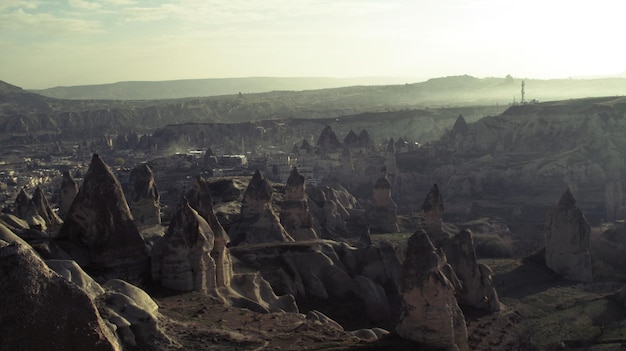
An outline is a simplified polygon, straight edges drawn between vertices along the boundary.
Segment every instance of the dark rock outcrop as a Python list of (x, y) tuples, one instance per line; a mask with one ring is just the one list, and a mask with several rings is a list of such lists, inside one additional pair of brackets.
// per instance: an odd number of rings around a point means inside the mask
[(330, 126), (327, 125), (322, 131), (319, 137), (317, 142), (317, 146), (323, 149), (328, 150), (333, 150), (339, 148), (341, 144), (335, 133)]
[(81, 288), (65, 279), (47, 267), (45, 263), (29, 248), (18, 243), (10, 244), (0, 240), (0, 288), (2, 295), (0, 302), (0, 350), (90, 350), (117, 351), (122, 349), (117, 338), (101, 317), (92, 299)]
[(548, 267), (566, 279), (585, 282), (590, 282), (593, 280), (592, 273), (592, 267), (590, 251), (590, 240), (591, 232), (590, 227), (586, 219), (581, 210), (576, 207), (576, 201), (568, 188), (562, 196), (557, 205), (547, 215), (544, 232), (546, 241), (545, 259)]
[(120, 278), (134, 282), (142, 279), (148, 274), (149, 264), (144, 242), (139, 233), (125, 198), (121, 185), (101, 158), (95, 153), (81, 187), (67, 214), (66, 219), (59, 233), (59, 238), (69, 242), (68, 251), (87, 272), (94, 276), (101, 276), (105, 278)]

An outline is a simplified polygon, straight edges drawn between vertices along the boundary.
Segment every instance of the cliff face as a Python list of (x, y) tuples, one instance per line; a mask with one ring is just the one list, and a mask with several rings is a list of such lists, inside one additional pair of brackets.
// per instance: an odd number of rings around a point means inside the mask
[[(592, 223), (623, 218), (626, 198), (622, 195), (626, 170), (626, 139), (623, 134), (626, 129), (626, 97), (611, 97), (551, 102), (529, 105), (512, 106), (499, 116), (483, 118), (476, 122), (464, 125), (461, 121), (438, 141), (413, 154), (400, 154), (398, 162), (400, 168), (404, 170), (415, 165), (417, 173), (410, 175), (402, 174), (398, 185), (399, 203), (416, 202), (407, 196), (437, 178), (438, 185), (445, 189), (449, 204), (475, 201), (510, 221), (520, 221), (542, 223), (545, 204), (551, 198), (559, 197), (562, 189), (569, 187), (576, 193), (581, 195), (578, 203)], [(544, 209), (536, 211), (539, 216), (519, 215), (540, 207)]]

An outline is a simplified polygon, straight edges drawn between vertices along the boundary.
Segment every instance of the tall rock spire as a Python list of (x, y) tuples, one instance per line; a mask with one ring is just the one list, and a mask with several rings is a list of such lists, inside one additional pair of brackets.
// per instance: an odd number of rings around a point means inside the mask
[(566, 279), (585, 282), (593, 281), (592, 272), (592, 266), (590, 250), (590, 241), (591, 231), (588, 223), (582, 212), (576, 205), (576, 200), (568, 188), (562, 196), (556, 206), (547, 214), (544, 232), (546, 242), (545, 259), (548, 267)]
[(148, 274), (148, 257), (145, 250), (145, 244), (139, 233), (132, 216), (121, 186), (119, 182), (98, 154), (94, 154), (82, 185), (67, 214), (66, 219), (59, 233), (59, 238), (69, 241), (75, 245), (70, 253), (73, 256), (80, 256), (86, 271), (94, 275), (109, 278), (118, 278), (136, 281), (143, 279)]
[(281, 223), (287, 232), (297, 241), (315, 239), (320, 238), (313, 227), (313, 221), (310, 213), (305, 191), (305, 178), (298, 172), (297, 168), (294, 167), (291, 172), (289, 178), (287, 179), (285, 191), (286, 195), (286, 199), (281, 207), (280, 218)]
[(241, 207), (240, 222), (232, 226), (230, 230), (233, 245), (237, 245), (243, 243), (252, 244), (268, 242), (283, 242), (294, 241), (281, 224), (278, 217), (274, 211), (271, 203), (273, 191), (267, 179), (261, 175), (260, 171), (256, 170), (254, 175), (251, 179), (247, 188), (244, 193)]
[(62, 217), (66, 216), (71, 205), (78, 192), (79, 188), (77, 183), (68, 170), (63, 171), (63, 172), (59, 198), (59, 212)]

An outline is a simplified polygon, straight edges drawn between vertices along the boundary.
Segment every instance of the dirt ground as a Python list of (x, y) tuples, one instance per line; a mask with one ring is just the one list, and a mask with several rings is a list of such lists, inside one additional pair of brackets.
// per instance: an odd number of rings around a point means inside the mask
[[(494, 270), (494, 280), (503, 304), (502, 312), (491, 314), (464, 307), (470, 350), (626, 350), (626, 307), (613, 296), (623, 283), (616, 282), (600, 282), (585, 284), (562, 280), (543, 265), (540, 259), (501, 259), (481, 260)], [(194, 292), (186, 293), (159, 290), (150, 292), (160, 307), (162, 328), (173, 341), (170, 345), (157, 345), (158, 350), (352, 350), (427, 350), (420, 345), (401, 339), (393, 333), (374, 343), (362, 341), (348, 333), (307, 319), (303, 314), (285, 313), (261, 314), (244, 309), (225, 306), (215, 298)]]

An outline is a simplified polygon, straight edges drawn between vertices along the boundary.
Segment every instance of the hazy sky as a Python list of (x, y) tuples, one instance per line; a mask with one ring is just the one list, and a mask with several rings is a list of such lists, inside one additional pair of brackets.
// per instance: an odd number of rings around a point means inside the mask
[(97, 84), (133, 80), (162, 80), (198, 78), (261, 76), (316, 76), (339, 77), (374, 76), (401, 76), (425, 78), (464, 74), (480, 77), (512, 75), (516, 77), (541, 78), (618, 74), (626, 71), (626, 49), (624, 45), (626, 2), (619, 0), (252, 0), (38, 0), (0, 0), (0, 80), (26, 88), (42, 88), (61, 85)]

